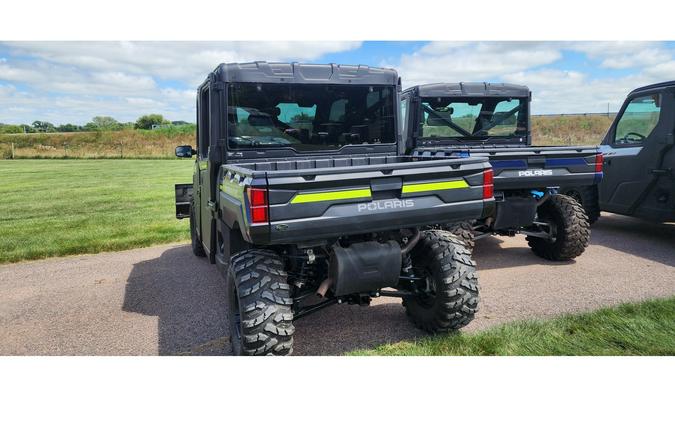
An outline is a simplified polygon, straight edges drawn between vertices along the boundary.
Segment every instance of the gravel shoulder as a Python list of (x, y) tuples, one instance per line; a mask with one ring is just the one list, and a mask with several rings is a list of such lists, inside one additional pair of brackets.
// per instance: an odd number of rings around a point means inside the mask
[[(215, 267), (193, 256), (188, 245), (165, 245), (121, 252), (53, 259), (0, 266), (0, 355), (132, 355), (225, 354), (228, 350), (223, 282)], [(561, 264), (547, 262), (533, 255), (522, 236), (511, 238), (488, 238), (477, 241), (475, 257), (478, 263), (481, 288), (481, 307), (476, 319), (464, 330), (473, 331), (519, 319), (550, 317), (566, 313), (576, 313), (621, 303), (675, 295), (675, 224), (653, 224), (622, 216), (605, 214), (593, 227), (591, 244), (585, 253), (574, 262)], [(295, 355), (329, 355), (401, 340), (408, 340), (425, 336), (407, 321), (399, 299), (379, 298), (369, 307), (338, 305), (298, 321), (295, 342)]]

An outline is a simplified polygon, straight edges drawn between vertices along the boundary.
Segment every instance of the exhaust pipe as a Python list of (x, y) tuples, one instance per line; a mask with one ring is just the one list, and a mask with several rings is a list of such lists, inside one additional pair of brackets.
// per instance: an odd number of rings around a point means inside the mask
[(325, 297), (326, 293), (333, 283), (333, 279), (329, 277), (322, 282), (316, 292), (319, 297)]

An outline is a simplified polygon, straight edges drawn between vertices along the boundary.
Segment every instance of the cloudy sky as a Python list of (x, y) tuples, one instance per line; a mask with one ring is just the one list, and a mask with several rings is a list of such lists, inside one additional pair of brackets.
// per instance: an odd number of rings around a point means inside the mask
[(399, 71), (404, 87), (428, 82), (487, 81), (527, 84), (533, 90), (533, 112), (537, 114), (587, 112), (600, 112), (617, 109), (630, 89), (649, 83), (675, 79), (675, 42), (0, 42), (0, 123), (30, 123), (35, 120), (46, 120), (56, 124), (71, 123), (85, 124), (95, 115), (109, 115), (121, 121), (134, 121), (140, 114), (161, 113), (171, 120), (194, 121), (194, 89), (218, 63), (259, 60), (359, 64), (393, 67)]

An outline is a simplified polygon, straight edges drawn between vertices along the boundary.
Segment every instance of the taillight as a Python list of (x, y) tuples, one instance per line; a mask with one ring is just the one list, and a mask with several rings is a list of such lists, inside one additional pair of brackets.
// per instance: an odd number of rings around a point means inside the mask
[(490, 199), (494, 196), (493, 173), (493, 169), (491, 168), (484, 171), (483, 176), (483, 199)]
[(595, 172), (598, 173), (602, 172), (603, 170), (603, 155), (604, 154), (600, 153), (595, 156)]
[(247, 193), (252, 223), (265, 223), (269, 221), (267, 190), (258, 188), (248, 188)]

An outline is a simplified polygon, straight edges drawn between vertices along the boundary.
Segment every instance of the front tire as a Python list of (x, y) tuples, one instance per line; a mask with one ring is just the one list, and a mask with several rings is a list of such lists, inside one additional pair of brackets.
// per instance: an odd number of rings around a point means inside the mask
[(253, 249), (238, 253), (231, 258), (227, 278), (228, 306), (228, 318), (230, 322), (230, 339), (234, 355), (287, 355), (292, 353), (294, 327), (291, 306), (293, 302), (283, 262), (275, 252), (267, 250)]
[(472, 221), (462, 221), (464, 222), (455, 223), (447, 225), (444, 229), (448, 232), (463, 240), (467, 248), (470, 252), (474, 252), (475, 242), (475, 233), (474, 233)]
[(538, 220), (551, 224), (553, 232), (554, 239), (549, 239), (531, 236), (525, 237), (530, 247), (536, 255), (551, 261), (567, 261), (580, 256), (588, 245), (590, 237), (590, 223), (581, 205), (575, 200), (569, 196), (557, 194), (552, 196), (537, 209)]
[(403, 297), (403, 303), (408, 317), (417, 327), (431, 333), (442, 333), (458, 330), (472, 321), (478, 309), (479, 296), (478, 279), (475, 270), (475, 263), (471, 258), (471, 253), (461, 240), (446, 231), (422, 231), (422, 237), (411, 253), (412, 265), (416, 274), (425, 276), (427, 288), (418, 284), (418, 294), (414, 297)]

